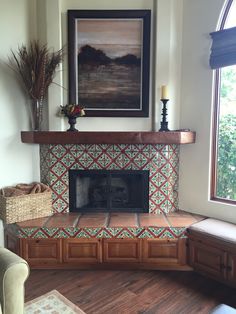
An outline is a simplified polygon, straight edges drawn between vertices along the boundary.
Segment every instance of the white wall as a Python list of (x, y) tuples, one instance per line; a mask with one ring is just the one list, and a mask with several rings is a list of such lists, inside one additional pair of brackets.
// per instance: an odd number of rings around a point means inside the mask
[(208, 63), (211, 43), (209, 33), (215, 30), (218, 23), (218, 19), (224, 2), (223, 0), (184, 0), (183, 23), (182, 85), (181, 102), (181, 127), (185, 128), (189, 127), (197, 132), (197, 139), (195, 144), (181, 146), (180, 165), (180, 183), (179, 188), (180, 208), (185, 210), (236, 223), (236, 210), (235, 206), (218, 203), (209, 200), (209, 190), (210, 176), (209, 172), (210, 158), (210, 143), (212, 100), (212, 90), (213, 72), (209, 67)]
[(26, 43), (35, 36), (36, 28), (34, 27), (35, 11), (35, 0), (12, 0), (10, 1), (0, 0), (0, 114), (0, 187), (11, 185), (21, 182), (29, 182), (39, 179), (39, 163), (38, 146), (28, 145), (21, 143), (20, 136), (21, 130), (29, 130), (29, 120), (28, 111), (26, 107), (26, 98), (14, 74), (6, 64), (11, 49), (15, 50), (18, 46)]
[[(152, 9), (152, 23), (151, 60), (150, 118), (91, 118), (85, 117), (78, 120), (78, 128), (82, 131), (107, 131), (112, 130), (141, 131), (158, 130), (160, 127), (160, 121), (161, 105), (159, 99), (160, 85), (171, 83), (170, 90), (171, 97), (169, 113), (169, 122), (170, 128), (175, 129), (179, 127), (179, 92), (180, 88), (181, 30), (182, 4), (182, 0), (178, 0), (178, 6), (175, 0), (122, 0), (118, 1), (102, 0), (41, 0), (38, 4), (45, 9), (46, 23), (46, 30), (42, 28), (42, 32), (46, 32), (43, 37), (47, 39), (48, 45), (58, 49), (67, 44), (67, 10), (72, 9), (145, 9)], [(65, 92), (62, 98), (63, 91), (56, 86), (52, 86), (49, 92), (49, 130), (66, 130), (68, 127), (66, 119), (56, 117), (56, 113), (60, 104), (64, 104), (68, 102), (68, 92)], [(59, 74), (56, 81), (68, 90), (68, 76), (67, 57), (63, 65), (63, 77)]]

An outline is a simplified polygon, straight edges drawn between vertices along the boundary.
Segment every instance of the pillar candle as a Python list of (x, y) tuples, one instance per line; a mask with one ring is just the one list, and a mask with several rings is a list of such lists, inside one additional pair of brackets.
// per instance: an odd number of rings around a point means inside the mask
[(162, 87), (161, 85), (161, 99), (168, 99), (168, 89), (167, 85), (163, 85)]

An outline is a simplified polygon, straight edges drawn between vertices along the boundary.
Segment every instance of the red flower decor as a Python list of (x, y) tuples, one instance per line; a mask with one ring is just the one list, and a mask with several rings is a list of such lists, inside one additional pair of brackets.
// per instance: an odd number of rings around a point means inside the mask
[(85, 116), (85, 112), (84, 108), (80, 105), (74, 104), (66, 104), (68, 105), (61, 106), (61, 111), (60, 113), (65, 116), (69, 118), (74, 117), (76, 118), (79, 117)]

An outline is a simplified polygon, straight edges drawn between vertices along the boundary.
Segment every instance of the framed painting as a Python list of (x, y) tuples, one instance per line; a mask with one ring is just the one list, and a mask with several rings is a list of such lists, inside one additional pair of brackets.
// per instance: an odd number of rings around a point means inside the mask
[(83, 105), (86, 110), (86, 116), (123, 117), (148, 117), (149, 113), (149, 84), (150, 62), (150, 19), (151, 14), (150, 10), (68, 10), (68, 49), (69, 71), (69, 102)]

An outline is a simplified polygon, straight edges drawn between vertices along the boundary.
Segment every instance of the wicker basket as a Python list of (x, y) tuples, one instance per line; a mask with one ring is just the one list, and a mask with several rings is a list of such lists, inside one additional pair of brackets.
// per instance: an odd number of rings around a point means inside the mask
[(52, 207), (51, 192), (42, 192), (44, 193), (39, 193), (23, 195), (18, 196), (14, 197), (7, 197), (0, 195), (0, 217), (5, 223), (9, 224), (37, 218), (44, 217), (52, 215)]

